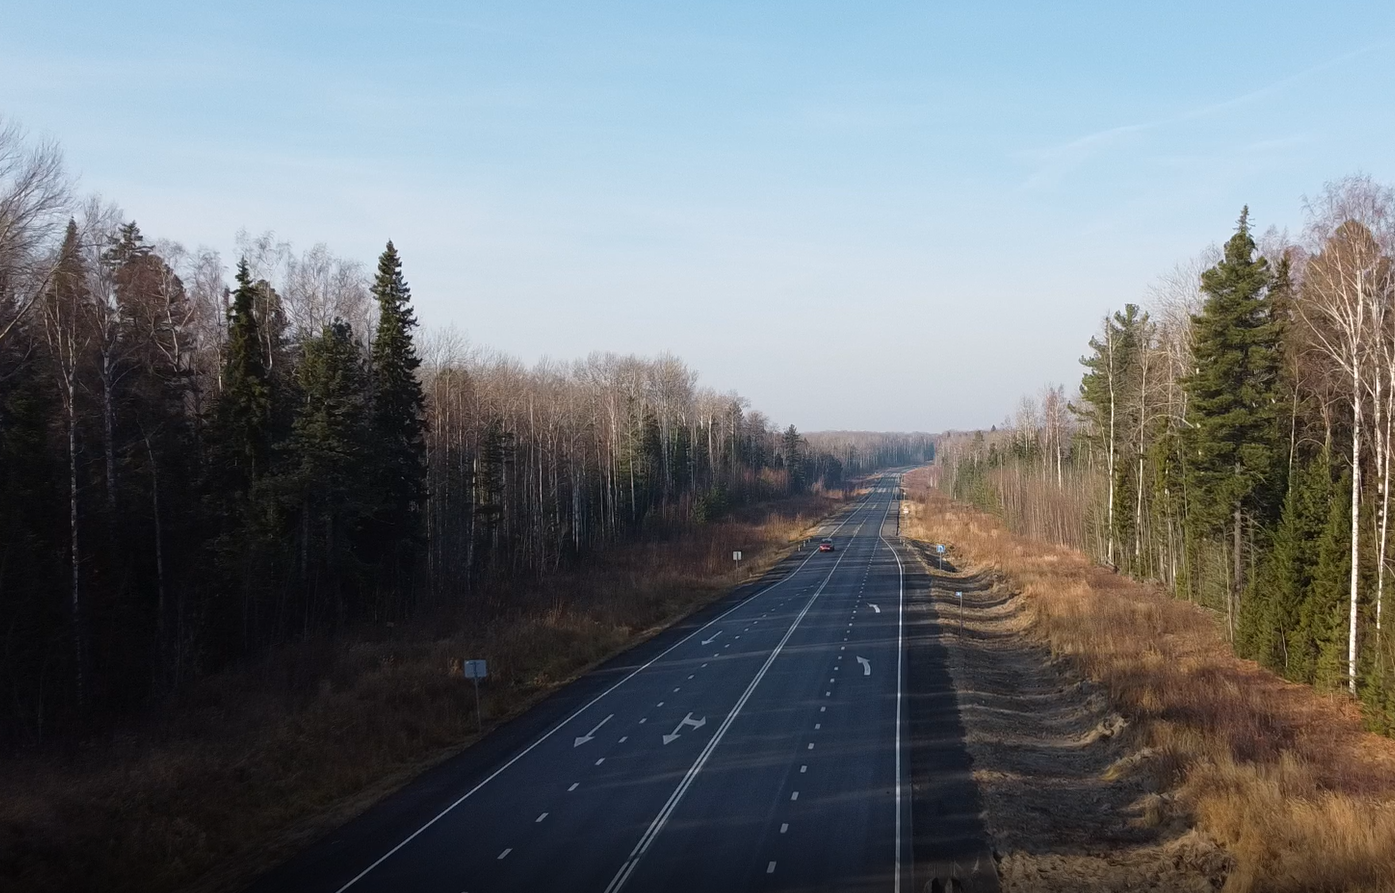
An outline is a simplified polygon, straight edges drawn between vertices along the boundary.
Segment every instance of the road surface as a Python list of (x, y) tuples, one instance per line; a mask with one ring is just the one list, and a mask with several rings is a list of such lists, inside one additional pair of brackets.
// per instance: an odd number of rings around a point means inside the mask
[(590, 674), (260, 880), (253, 891), (496, 893), (503, 891), (702, 891), (827, 890), (921, 891), (949, 865), (983, 858), (983, 834), (948, 677), (929, 641), (927, 612), (918, 621), (906, 609), (925, 587), (924, 572), (896, 548), (897, 478), (887, 475), (860, 501), (820, 530), (837, 544), (832, 554), (806, 549), (705, 612)]

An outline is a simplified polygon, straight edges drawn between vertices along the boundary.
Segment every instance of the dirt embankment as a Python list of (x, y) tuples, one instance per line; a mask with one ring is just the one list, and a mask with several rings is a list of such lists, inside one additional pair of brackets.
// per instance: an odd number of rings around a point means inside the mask
[[(1154, 588), (1093, 567), (1078, 553), (1008, 534), (993, 517), (928, 491), (912, 477), (908, 483), (913, 499), (904, 532), (921, 543), (948, 542), (951, 560), (965, 570), (929, 570), (936, 581), (935, 602), (1004, 891), (1277, 891), (1395, 891), (1395, 742), (1362, 732), (1358, 710), (1343, 696), (1291, 685), (1231, 654), (1215, 618)], [(954, 592), (965, 594), (961, 612)]]

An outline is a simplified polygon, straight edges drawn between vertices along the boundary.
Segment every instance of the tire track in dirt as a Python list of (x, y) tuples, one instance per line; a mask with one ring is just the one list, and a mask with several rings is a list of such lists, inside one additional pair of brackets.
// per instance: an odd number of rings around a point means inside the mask
[[(1150, 754), (1133, 742), (1126, 721), (1110, 709), (1105, 693), (1053, 658), (1046, 646), (1032, 638), (1026, 606), (1007, 581), (990, 571), (962, 572), (947, 561), (941, 571), (923, 545), (908, 540), (929, 580), (917, 588), (912, 610), (930, 613), (953, 680), (966, 741), (1003, 892), (1038, 893), (1093, 891), (1214, 891), (1224, 884), (1232, 860), (1208, 838), (1192, 830), (1171, 796), (1160, 791), (1147, 765)], [(964, 593), (962, 612), (954, 593)]]

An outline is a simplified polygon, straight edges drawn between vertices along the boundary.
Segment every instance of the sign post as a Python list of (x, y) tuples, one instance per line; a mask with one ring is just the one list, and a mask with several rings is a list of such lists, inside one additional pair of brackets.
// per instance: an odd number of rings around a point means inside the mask
[(732, 555), (738, 569), (739, 570), (740, 563), (742, 559), (742, 552), (738, 550), (739, 551), (733, 551)]
[(482, 730), (482, 717), (479, 692), (479, 681), (487, 677), (487, 665), (485, 660), (481, 659), (463, 661), (463, 674), (465, 678), (472, 680), (474, 685), (477, 714), (477, 729)]
[(943, 556), (945, 552), (945, 546), (942, 544), (937, 544), (936, 548), (937, 556), (937, 565), (939, 570), (943, 571)]

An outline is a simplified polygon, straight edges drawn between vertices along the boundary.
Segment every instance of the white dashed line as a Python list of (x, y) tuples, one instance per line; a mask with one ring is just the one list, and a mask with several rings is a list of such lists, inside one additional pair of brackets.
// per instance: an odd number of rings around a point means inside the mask
[(803, 774), (807, 772), (807, 764), (805, 765), (801, 765), (801, 769), (800, 770), (801, 774)]
[(540, 823), (550, 814), (547, 812), (543, 812), (535, 819), (535, 823)]
[(624, 743), (628, 740), (628, 736), (622, 736), (619, 740), (618, 744), (619, 743)]
[(502, 860), (510, 854), (512, 848), (506, 848), (501, 852), (497, 858), (497, 860)]
[(602, 757), (598, 759), (597, 759), (594, 765), (598, 766), (602, 764), (606, 758)]
[(789, 827), (788, 823), (782, 823), (781, 828), (779, 833), (783, 834), (787, 833)]
[(797, 801), (799, 795), (799, 791), (793, 791), (790, 800), (793, 801)]
[(574, 783), (568, 788), (568, 792), (572, 792), (572, 791), (576, 790), (580, 783)]
[(776, 866), (776, 861), (769, 861), (767, 868), (767, 874), (773, 874)]

